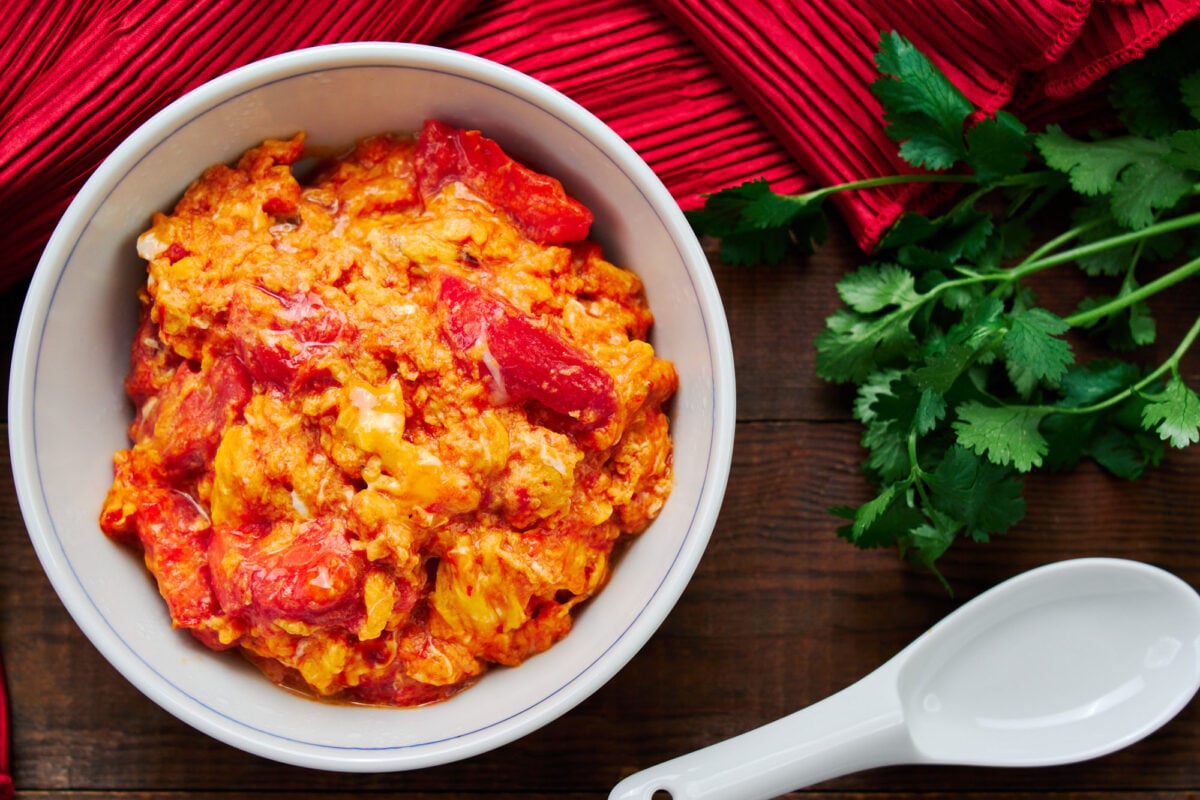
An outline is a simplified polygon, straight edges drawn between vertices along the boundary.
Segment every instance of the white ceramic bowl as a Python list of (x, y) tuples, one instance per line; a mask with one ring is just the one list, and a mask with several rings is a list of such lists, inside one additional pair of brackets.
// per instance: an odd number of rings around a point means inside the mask
[[(405, 770), (461, 759), (505, 744), (561, 716), (609, 680), (653, 634), (683, 592), (706, 546), (723, 497), (732, 451), (735, 397), (732, 354), (723, 309), (704, 255), (679, 209), (656, 177), (625, 142), (580, 106), (531, 78), (482, 59), (426, 46), (368, 43), (321, 47), (274, 57), (227, 74), (186, 95), (143, 125), (103, 163), (72, 203), (43, 253), (21, 317), (12, 367), (9, 422), (12, 465), (21, 508), (40, 561), (70, 614), (102, 654), (141, 691), (181, 720), (233, 746), (286, 763), (343, 771)], [(652, 335), (658, 352), (676, 363), (682, 382), (673, 406), (676, 486), (659, 519), (627, 550), (604, 591), (579, 611), (573, 632), (555, 647), (514, 669), (497, 669), (448, 702), (416, 709), (383, 709), (317, 703), (278, 689), (236, 655), (211, 652), (172, 628), (163, 603), (137, 555), (110, 542), (97, 527), (98, 513), (111, 479), (111, 455), (125, 445), (130, 407), (122, 389), (136, 314), (135, 290), (145, 277), (134, 246), (152, 211), (171, 208), (185, 186), (209, 164), (229, 161), (260, 140), (306, 130), (310, 146), (344, 147), (362, 136), (383, 131), (416, 131), (427, 116), (482, 130), (520, 160), (557, 177), (597, 216), (593, 232), (611, 259), (641, 276), (657, 321)]]

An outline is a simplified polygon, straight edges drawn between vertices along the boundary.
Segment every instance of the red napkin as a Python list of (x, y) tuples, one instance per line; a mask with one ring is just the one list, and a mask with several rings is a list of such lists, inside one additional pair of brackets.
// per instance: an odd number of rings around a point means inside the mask
[(684, 208), (695, 208), (703, 203), (703, 194), (759, 176), (767, 178), (778, 191), (795, 192), (810, 184), (804, 172), (719, 73), (718, 67), (686, 34), (646, 0), (595, 0), (585, 3), (556, 0), (493, 0), (481, 3), (462, 23), (437, 40), (437, 44), (499, 61), (554, 86), (605, 121), (649, 163)]
[[(778, 192), (905, 169), (879, 122), (880, 109), (867, 88), (875, 76), (872, 57), (881, 30), (898, 29), (927, 53), (986, 111), (1008, 105), (1030, 114), (1059, 119), (1087, 109), (1088, 88), (1114, 67), (1135, 57), (1200, 12), (1200, 0), (701, 0), (447, 0), (433, 5), (415, 0), (335, 0), (322, 4), (297, 4), (282, 0), (231, 0), (220, 5), (183, 0), (61, 0), (47, 10), (41, 0), (19, 0), (0, 21), (0, 211), (7, 223), (0, 234), (0, 288), (28, 274), (59, 215), (87, 176), (120, 139), (169, 101), (211, 77), (266, 55), (321, 43), (358, 40), (433, 41), (518, 67), (567, 93), (605, 120), (643, 155), (686, 209), (698, 206), (704, 194), (751, 178), (766, 177)], [(928, 202), (919, 189), (893, 188), (841, 196), (837, 200), (860, 244), (867, 249), (902, 210)]]
[[(823, 185), (906, 169), (878, 121), (882, 110), (867, 88), (875, 76), (872, 58), (880, 31), (896, 29), (932, 58), (978, 107), (989, 112), (1005, 107), (1067, 113), (1073, 109), (1066, 100), (1087, 89), (1110, 70), (1140, 55), (1200, 11), (1196, 0), (1146, 0), (1142, 2), (1090, 2), (1086, 0), (851, 0), (657, 0), (669, 16), (697, 42), (809, 175)], [(905, 208), (920, 207), (927, 188), (909, 186), (842, 195), (837, 200), (861, 246), (868, 249)]]

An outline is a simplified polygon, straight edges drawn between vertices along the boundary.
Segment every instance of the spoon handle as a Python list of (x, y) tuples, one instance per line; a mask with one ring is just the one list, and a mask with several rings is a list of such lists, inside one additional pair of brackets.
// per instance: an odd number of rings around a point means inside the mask
[(663, 790), (676, 800), (764, 800), (825, 780), (872, 767), (912, 762), (917, 756), (906, 727), (896, 685), (894, 665), (889, 663), (842, 691), (797, 712), (740, 735), (638, 772), (621, 781), (610, 793), (609, 800), (650, 800)]

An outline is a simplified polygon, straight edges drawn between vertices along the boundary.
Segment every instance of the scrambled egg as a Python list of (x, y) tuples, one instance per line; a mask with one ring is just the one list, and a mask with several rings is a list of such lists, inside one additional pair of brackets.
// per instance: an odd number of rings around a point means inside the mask
[(468, 685), (492, 664), (516, 665), (569, 633), (571, 609), (605, 585), (612, 551), (621, 537), (643, 531), (663, 507), (671, 486), (672, 452), (664, 406), (677, 388), (676, 370), (645, 341), (652, 319), (636, 276), (607, 262), (585, 233), (592, 217), (555, 182), (511, 160), (491, 140), (431, 120), (416, 137), (381, 135), (363, 140), (302, 185), (292, 171), (304, 149), (304, 136), (263, 142), (231, 166), (213, 166), (188, 188), (171, 214), (157, 214), (137, 245), (149, 268), (126, 386), (136, 410), (129, 448), (114, 455), (114, 481), (99, 520), (108, 536), (141, 549), (175, 623), (214, 649), (239, 648), (278, 683), (349, 701), (405, 706), (439, 701)]

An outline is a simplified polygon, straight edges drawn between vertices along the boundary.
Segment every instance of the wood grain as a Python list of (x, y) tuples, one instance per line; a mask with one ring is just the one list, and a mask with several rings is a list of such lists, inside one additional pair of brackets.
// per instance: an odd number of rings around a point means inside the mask
[[(146, 699), (105, 662), (69, 618), (35, 559), (15, 498), (6, 455), (0, 467), (0, 644), (11, 688), (15, 777), (20, 797), (47, 800), (76, 796), (205, 800), (233, 796), (263, 798), (327, 797), (331, 800), (377, 794), (391, 797), (600, 798), (625, 774), (754, 727), (816, 701), (864, 676), (960, 603), (1021, 570), (1060, 559), (1088, 555), (1125, 556), (1158, 564), (1199, 586), (1200, 448), (1171, 452), (1162, 466), (1136, 483), (1118, 481), (1087, 465), (1071, 473), (1027, 480), (1028, 517), (1015, 530), (985, 545), (957, 544), (942, 564), (955, 592), (950, 597), (932, 577), (900, 562), (892, 551), (858, 551), (837, 537), (831, 505), (862, 502), (870, 490), (860, 473), (859, 427), (850, 418), (846, 390), (825, 384), (814, 376), (811, 341), (838, 301), (831, 286), (854, 256), (836, 240), (811, 259), (774, 269), (714, 268), (729, 317), (738, 375), (739, 420), (729, 489), (710, 547), (679, 604), (644, 650), (611, 682), (563, 718), (513, 744), (460, 763), (403, 774), (345, 775), (289, 767), (243, 753), (194, 731)], [(887, 768), (832, 781), (803, 796), (844, 800), (1010, 800), (1034, 796), (1047, 800), (1200, 798), (1200, 703), (1194, 703), (1160, 732), (1120, 753), (1088, 763), (1048, 769)], [(1164, 337), (1200, 312), (1195, 294), (1180, 293), (1159, 311)], [(17, 304), (11, 297), (0, 308), (11, 331)], [(1045, 290), (1069, 295), (1070, 284)]]

